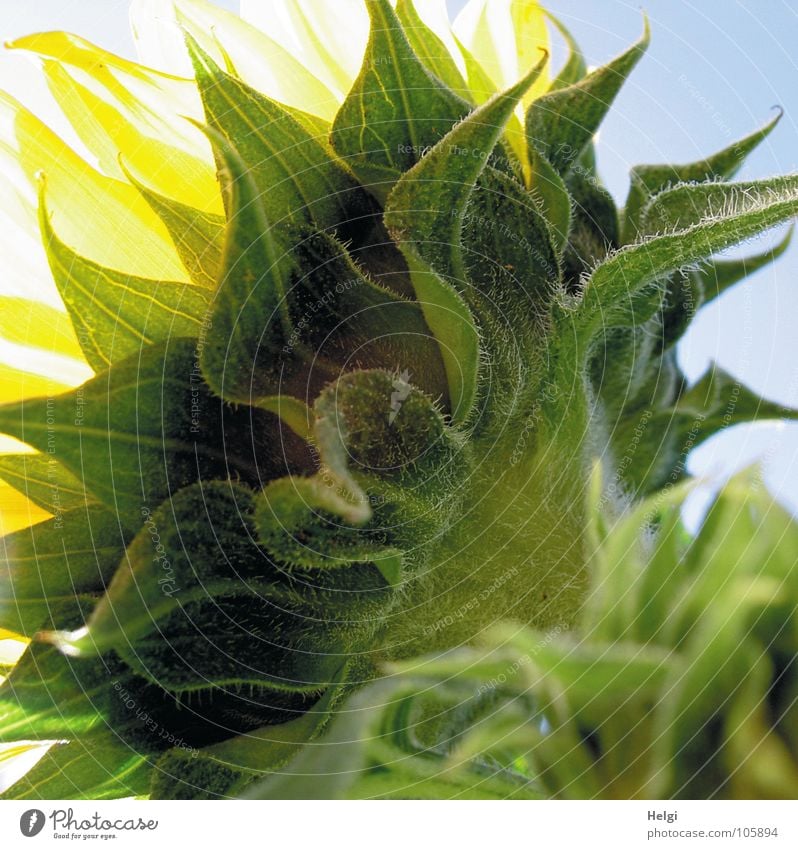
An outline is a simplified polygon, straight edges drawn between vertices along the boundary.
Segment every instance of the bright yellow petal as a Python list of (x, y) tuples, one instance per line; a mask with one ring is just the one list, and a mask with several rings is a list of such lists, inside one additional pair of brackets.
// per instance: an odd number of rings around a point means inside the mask
[[(44, 67), (53, 93), (78, 134), (89, 149), (95, 154), (106, 173), (121, 179), (125, 176), (118, 159), (121, 153), (126, 167), (139, 174), (146, 175), (146, 183), (157, 192), (208, 213), (223, 215), (223, 204), (210, 151), (207, 160), (202, 160), (183, 150), (142, 134), (122, 113), (73, 79), (57, 62), (47, 62)], [(182, 118), (172, 115), (171, 123), (183, 123)]]
[(13, 437), (4, 434), (0, 434), (0, 454), (38, 453), (30, 446), (17, 440)]
[[(25, 743), (0, 744), (0, 768), (9, 761), (36, 748), (38, 744), (33, 742)], [(0, 646), (0, 658), (2, 658), (2, 646)]]
[(187, 276), (164, 225), (133, 186), (102, 175), (90, 166), (17, 101), (4, 93), (0, 93), (0, 172), (18, 188), (25, 186), (27, 201), (35, 208), (37, 174), (45, 172), (48, 182), (48, 202), (62, 238), (82, 254), (101, 264), (144, 277), (188, 282)]
[[(3, 481), (0, 481), (0, 536), (13, 532), (50, 518), (50, 514), (30, 501), (21, 493)], [(0, 366), (0, 373), (2, 373), (2, 366)], [(2, 543), (0, 540), (0, 552)]]
[(342, 101), (360, 70), (369, 32), (369, 19), (364, 0), (271, 0), (267, 3), (257, 0), (241, 0), (241, 15), (281, 45)]
[[(516, 68), (517, 76), (508, 81), (508, 86), (513, 84), (541, 60), (543, 50), (550, 52), (550, 40), (545, 13), (538, 3), (527, 0), (513, 0), (510, 11), (516, 46)], [(547, 91), (551, 78), (548, 66), (525, 95), (522, 102), (526, 105)]]
[(498, 91), (497, 85), (488, 75), (470, 51), (457, 39), (457, 43), (462, 55), (466, 69), (466, 80), (475, 104), (480, 105), (484, 103)]
[(129, 13), (140, 58), (163, 60), (162, 52), (166, 49), (180, 52), (180, 65), (171, 65), (190, 77), (193, 72), (187, 56), (182, 34), (175, 21), (177, 16), (203, 48), (224, 68), (227, 57), (240, 78), (251, 86), (278, 101), (332, 121), (338, 107), (338, 98), (293, 55), (271, 37), (237, 16), (203, 0), (178, 0), (173, 4), (168, 0), (134, 0)]
[(25, 398), (42, 397), (48, 395), (58, 395), (71, 389), (75, 384), (71, 381), (65, 382), (14, 367), (4, 362), (0, 362), (0, 404), (8, 404)]
[(210, 213), (222, 214), (222, 205), (212, 153), (206, 137), (183, 116), (202, 119), (203, 112), (196, 86), (190, 81), (167, 76), (114, 56), (73, 35), (54, 31), (14, 40), (9, 46), (33, 52), (45, 58), (44, 73), (51, 92), (83, 143), (106, 173), (118, 179), (125, 179), (118, 157), (120, 152), (129, 166), (139, 173), (147, 174), (152, 189)]
[[(497, 89), (506, 89), (515, 83), (540, 60), (540, 48), (548, 49), (549, 41), (545, 15), (536, 0), (469, 0), (456, 19), (453, 26), (454, 32), (494, 83)], [(540, 95), (548, 87), (549, 79), (547, 74), (542, 74), (524, 97), (524, 104)]]
[(70, 320), (66, 313), (45, 304), (24, 299), (0, 296), (0, 336), (9, 342), (37, 347), (49, 352), (79, 360), (83, 360), (83, 354)]

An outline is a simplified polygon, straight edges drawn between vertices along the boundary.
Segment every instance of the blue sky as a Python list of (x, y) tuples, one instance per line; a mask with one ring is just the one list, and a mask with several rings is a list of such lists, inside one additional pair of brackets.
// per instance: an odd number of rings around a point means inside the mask
[[(651, 0), (645, 4), (653, 31), (652, 47), (626, 85), (601, 130), (598, 146), (599, 168), (608, 187), (621, 203), (626, 193), (628, 168), (639, 162), (691, 161), (726, 145), (768, 120), (776, 103), (786, 110), (780, 126), (752, 157), (739, 177), (750, 178), (798, 170), (798, 71), (790, 48), (798, 43), (798, 9), (785, 0), (726, 0), (712, 3), (665, 0)], [(793, 326), (798, 316), (798, 240), (787, 256), (742, 284), (701, 312), (679, 350), (683, 366), (692, 379), (699, 377), (713, 359), (752, 388), (787, 405), (798, 406), (798, 340)], [(763, 424), (732, 428), (693, 453), (691, 470), (699, 474), (727, 475), (761, 457), (767, 482), (785, 503), (798, 513), (798, 424)], [(132, 54), (127, 22), (127, 0), (0, 0), (0, 35), (5, 38), (45, 29), (69, 29), (119, 53)], [(550, 0), (548, 5), (575, 34), (592, 66), (605, 62), (639, 37), (643, 25), (640, 5), (622, 0)], [(0, 56), (0, 84), (13, 83), (14, 92), (37, 92), (31, 75), (20, 70), (19, 59)], [(690, 516), (697, 517), (704, 494), (696, 497)], [(237, 0), (225, 0), (220, 6), (237, 10)], [(449, 0), (452, 11), (462, 3)]]

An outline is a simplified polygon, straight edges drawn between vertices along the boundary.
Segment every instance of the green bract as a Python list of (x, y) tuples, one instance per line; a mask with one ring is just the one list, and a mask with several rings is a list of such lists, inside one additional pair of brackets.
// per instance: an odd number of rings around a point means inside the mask
[[(514, 86), (487, 99), (469, 86), (410, 2), (368, 1), (372, 29), (361, 72), (331, 124), (269, 98), (242, 81), (231, 58), (220, 68), (191, 20), (183, 22), (224, 202), (224, 218), (161, 196), (122, 157), (119, 166), (165, 225), (191, 282), (137, 278), (83, 257), (62, 239), (41, 180), (39, 218), (47, 258), (94, 377), (74, 391), (0, 407), (0, 429), (43, 453), (0, 457), (0, 477), (48, 510), (56, 492), (62, 509), (55, 518), (4, 537), (7, 566), (0, 577), (0, 626), (35, 639), (0, 689), (0, 741), (44, 739), (59, 741), (7, 798), (209, 797), (306, 795), (564, 798), (798, 794), (795, 712), (795, 526), (763, 498), (733, 487), (721, 497), (696, 540), (686, 538), (677, 517), (686, 452), (732, 423), (797, 415), (757, 396), (716, 368), (690, 388), (673, 352), (697, 308), (781, 252), (787, 244), (742, 263), (712, 256), (798, 215), (798, 176), (735, 184), (728, 179), (779, 120), (700, 163), (636, 166), (622, 213), (595, 174), (591, 141), (622, 84), (647, 49), (649, 33), (615, 61), (588, 74), (568, 32), (572, 55), (541, 97), (526, 97), (549, 63), (543, 53)], [(525, 104), (525, 138), (510, 137)], [(722, 552), (751, 544), (735, 561)]]

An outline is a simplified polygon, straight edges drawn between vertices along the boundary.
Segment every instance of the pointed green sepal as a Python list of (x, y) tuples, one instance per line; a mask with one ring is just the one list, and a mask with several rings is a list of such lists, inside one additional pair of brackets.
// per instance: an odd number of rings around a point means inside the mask
[(557, 172), (563, 176), (571, 170), (597, 131), (601, 122), (626, 79), (646, 51), (650, 39), (649, 20), (645, 17), (645, 30), (641, 39), (619, 57), (575, 83), (548, 93), (532, 102), (526, 114), (526, 131), (528, 144), (535, 147), (544, 154)]
[(208, 301), (207, 292), (198, 286), (175, 282), (145, 279), (103, 266), (79, 255), (60, 240), (53, 229), (45, 203), (45, 179), (40, 182), (39, 223), (53, 277), (68, 310), (87, 361), (97, 371), (152, 344), (164, 341), (172, 336), (198, 336)]
[(791, 243), (794, 230), (794, 226), (790, 226), (784, 237), (770, 249), (757, 254), (740, 259), (719, 259), (710, 261), (701, 267), (698, 272), (702, 282), (702, 293), (706, 303), (711, 301), (741, 281), (765, 267), (783, 255)]
[(204, 212), (199, 209), (158, 193), (130, 170), (120, 155), (120, 164), (128, 180), (133, 184), (164, 224), (174, 244), (179, 256), (193, 283), (208, 289), (215, 288), (220, 263), (224, 230), (224, 218), (211, 212)]
[(221, 70), (210, 57), (187, 32), (186, 38), (206, 116), (206, 123), (227, 138), (248, 168), (264, 207), (267, 219), (271, 225), (285, 231), (288, 239), (292, 225), (312, 224), (321, 229), (340, 227), (344, 231), (358, 223), (363, 215), (372, 214), (372, 207), (364, 191), (317, 137), (287, 109)]
[(364, 183), (383, 200), (398, 177), (410, 168), (460, 120), (471, 110), (470, 104), (452, 91), (427, 69), (409, 42), (401, 23), (388, 0), (371, 0), (367, 4), (371, 20), (371, 31), (361, 71), (335, 119), (331, 136), (333, 147)]
[(781, 119), (782, 114), (780, 110), (778, 114), (760, 129), (704, 159), (689, 163), (670, 165), (637, 165), (630, 171), (630, 188), (624, 211), (623, 242), (628, 243), (636, 240), (640, 237), (641, 215), (648, 202), (659, 193), (680, 183), (690, 183), (732, 178), (747, 157), (760, 143), (766, 139)]
[(0, 478), (20, 492), (38, 506), (56, 516), (66, 511), (87, 506), (93, 502), (93, 498), (88, 493), (80, 480), (69, 472), (47, 453), (36, 454), (0, 454)]

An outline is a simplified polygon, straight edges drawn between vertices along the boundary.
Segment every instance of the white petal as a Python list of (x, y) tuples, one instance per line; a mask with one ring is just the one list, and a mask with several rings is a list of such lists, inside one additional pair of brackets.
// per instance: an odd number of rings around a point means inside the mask
[[(42, 170), (47, 178), (48, 206), (52, 209), (58, 232), (77, 252), (107, 266), (144, 277), (182, 281), (188, 278), (164, 225), (133, 186), (99, 174), (18, 102), (0, 92), (0, 175), (11, 182), (31, 209), (36, 208), (36, 174)], [(27, 297), (37, 298), (36, 289), (42, 281), (30, 281)], [(13, 264), (13, 256), (3, 256), (4, 265)]]
[[(472, 54), (499, 89), (509, 88), (533, 67), (540, 57), (538, 48), (548, 46), (548, 36), (543, 12), (536, 0), (469, 0), (454, 22), (453, 29), (458, 38)], [(524, 100), (527, 101), (545, 89), (547, 78), (541, 77)]]
[(267, 3), (257, 0), (241, 0), (241, 15), (289, 51), (336, 95), (339, 101), (345, 97), (360, 69), (369, 33), (369, 20), (364, 0), (272, 0)]
[[(228, 57), (238, 76), (249, 85), (278, 101), (331, 120), (337, 110), (338, 98), (293, 55), (279, 43), (237, 16), (203, 0), (135, 0), (131, 9), (131, 21), (141, 58), (164, 60), (159, 54), (166, 49), (181, 56), (180, 65), (172, 60), (173, 69), (191, 77), (193, 73), (178, 20), (210, 55), (223, 67)], [(152, 16), (157, 18), (167, 35), (160, 35), (152, 30)]]
[(167, 73), (189, 78), (193, 76), (193, 70), (185, 46), (184, 36), (176, 21), (173, 3), (169, 0), (133, 0), (129, 12), (129, 17), (134, 43), (139, 60), (143, 64)]
[(444, 43), (459, 69), (465, 77), (467, 71), (465, 62), (452, 32), (452, 27), (447, 9), (446, 0), (413, 0), (414, 6), (420, 18)]

